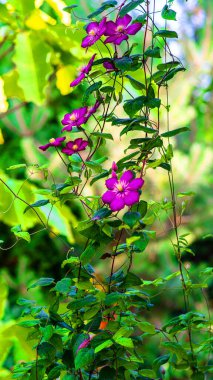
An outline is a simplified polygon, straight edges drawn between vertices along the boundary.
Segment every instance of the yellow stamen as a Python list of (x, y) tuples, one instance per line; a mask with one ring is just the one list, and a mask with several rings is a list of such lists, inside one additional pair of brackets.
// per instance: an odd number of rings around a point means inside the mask
[(55, 142), (55, 138), (51, 138), (49, 141), (50, 143), (54, 143)]
[(116, 29), (118, 32), (122, 32), (124, 29), (125, 28), (121, 25), (116, 28)]
[(119, 191), (123, 191), (123, 186), (119, 183), (118, 185), (117, 183), (117, 188)]
[(72, 149), (74, 150), (78, 150), (78, 145), (76, 144), (74, 145), (73, 145)]
[(91, 30), (88, 34), (92, 36), (95, 36), (96, 33), (95, 30)]
[(75, 114), (74, 114), (70, 116), (70, 120), (73, 121), (75, 121), (77, 119)]

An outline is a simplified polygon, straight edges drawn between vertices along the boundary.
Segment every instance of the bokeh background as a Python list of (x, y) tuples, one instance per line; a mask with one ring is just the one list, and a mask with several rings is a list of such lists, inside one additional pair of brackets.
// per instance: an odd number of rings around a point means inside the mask
[[(46, 189), (53, 184), (53, 178), (58, 183), (65, 181), (66, 174), (58, 156), (53, 152), (44, 154), (37, 148), (55, 135), (59, 136), (61, 127), (60, 122), (64, 114), (80, 106), (84, 84), (73, 93), (68, 84), (76, 77), (77, 67), (87, 61), (95, 49), (86, 54), (80, 47), (83, 32), (81, 27), (88, 13), (93, 11), (102, 1), (66, 0), (0, 0), (0, 175), (14, 191), (30, 203), (44, 198)], [(185, 210), (181, 220), (181, 233), (188, 235), (189, 246), (195, 254), (186, 253), (184, 259), (194, 281), (198, 284), (204, 280), (199, 276), (205, 268), (213, 266), (212, 253), (213, 249), (212, 226), (212, 173), (213, 153), (212, 149), (213, 125), (213, 2), (209, 0), (175, 0), (173, 6), (177, 13), (177, 22), (172, 22), (179, 35), (178, 41), (170, 45), (174, 54), (180, 58), (187, 70), (170, 82), (169, 96), (171, 129), (190, 126), (191, 132), (172, 139), (176, 151), (173, 164), (176, 184), (176, 192), (194, 192), (193, 196), (179, 198), (179, 205)], [(21, 309), (16, 303), (17, 299), (30, 297), (42, 304), (46, 302), (47, 294), (39, 290), (27, 291), (27, 286), (40, 277), (49, 277), (60, 278), (61, 271), (60, 265), (67, 253), (67, 243), (81, 249), (82, 238), (73, 231), (77, 220), (84, 217), (83, 211), (77, 203), (68, 202), (62, 207), (57, 206), (51, 212), (49, 223), (60, 238), (54, 238), (45, 231), (37, 232), (42, 228), (33, 213), (23, 214), (25, 206), (18, 200), (14, 201), (13, 196), (4, 186), (0, 184), (0, 346), (0, 379), (11, 379), (10, 371), (16, 361), (32, 359), (34, 355), (30, 342), (26, 343), (27, 331), (16, 324), (20, 317)], [(172, 237), (171, 224), (166, 213), (158, 214), (157, 207), (155, 211), (157, 217), (155, 221), (156, 238), (152, 240), (143, 255), (135, 257), (133, 270), (147, 281), (158, 277), (164, 277), (178, 269), (173, 253), (171, 242)], [(175, 278), (164, 293), (164, 287), (151, 292), (155, 311), (152, 317), (156, 325), (176, 315), (182, 307), (181, 292), (177, 290), (177, 284)], [(168, 182), (166, 172), (162, 169), (152, 169), (147, 172), (146, 188), (143, 195), (145, 200), (161, 201), (169, 198)], [(207, 315), (212, 306), (213, 282), (207, 279), (208, 289), (193, 291), (192, 308)], [(103, 146), (103, 155), (110, 155), (115, 161), (121, 158), (126, 145), (126, 139), (119, 140), (119, 131), (114, 131), (116, 138), (115, 144)], [(32, 233), (30, 245), (22, 239), (17, 244), (11, 228), (20, 224), (23, 230)], [(42, 172), (33, 167), (8, 170), (10, 166), (24, 163), (31, 165), (45, 165), (52, 174), (45, 180)], [(98, 181), (92, 190), (89, 186), (85, 190), (90, 194), (101, 194), (103, 187), (103, 181)], [(76, 4), (75, 17), (63, 11), (64, 6)], [(46, 205), (38, 212), (48, 217), (50, 211)], [(157, 1), (156, 11), (161, 10), (166, 0)], [(154, 342), (150, 348), (154, 358), (157, 353), (157, 348)], [(164, 115), (161, 116), (162, 128), (166, 128)], [(102, 271), (103, 262), (97, 264), (97, 271)], [(106, 168), (110, 169), (111, 161), (105, 161)], [(122, 116), (123, 111), (119, 107), (117, 115)], [(160, 19), (156, 12), (156, 22), (161, 23)], [(118, 268), (122, 263), (122, 258), (117, 263)], [(140, 49), (140, 37), (136, 37)], [(180, 373), (176, 378), (182, 378)]]

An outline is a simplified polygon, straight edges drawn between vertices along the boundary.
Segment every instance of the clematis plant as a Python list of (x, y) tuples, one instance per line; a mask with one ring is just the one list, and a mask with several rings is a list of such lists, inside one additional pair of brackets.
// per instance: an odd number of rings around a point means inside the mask
[[(101, 40), (103, 48), (99, 53), (94, 54), (86, 66), (80, 70), (80, 74), (70, 85), (76, 87), (84, 80), (85, 89), (83, 94), (76, 89), (70, 96), (71, 105), (74, 97), (79, 98), (80, 108), (65, 114), (62, 120), (63, 132), (69, 132), (69, 141), (62, 147), (65, 137), (57, 138), (39, 148), (44, 151), (51, 147), (56, 147), (62, 164), (59, 183), (54, 182), (49, 189), (45, 188), (46, 198), (26, 207), (35, 211), (34, 207), (66, 203), (74, 211), (78, 203), (80, 208), (74, 230), (75, 244), (68, 243), (68, 248), (61, 267), (67, 269), (63, 279), (43, 278), (30, 287), (50, 286), (51, 302), (49, 307), (28, 302), (22, 299), (19, 304), (26, 305), (24, 327), (33, 328), (30, 337), (37, 340), (35, 360), (17, 365), (14, 372), (15, 378), (34, 380), (50, 379), (75, 380), (94, 380), (185, 379), (204, 379), (209, 370), (210, 324), (206, 317), (188, 308), (193, 302), (193, 293), (201, 284), (193, 284), (189, 269), (184, 267), (182, 256), (187, 248), (186, 233), (179, 235), (179, 224), (185, 209), (175, 195), (174, 177), (172, 169), (173, 148), (169, 138), (188, 130), (184, 128), (170, 131), (169, 118), (169, 82), (184, 69), (182, 63), (172, 55), (168, 39), (177, 37), (177, 32), (165, 29), (158, 30), (154, 20), (155, 8), (150, 11), (150, 1), (124, 1), (118, 4), (115, 0), (103, 2), (100, 8), (88, 17), (94, 19), (86, 27), (86, 35), (81, 44), (82, 48), (89, 48)], [(160, 217), (166, 221), (164, 233), (168, 232), (177, 268), (165, 277), (149, 278), (144, 269), (149, 265), (149, 240), (156, 238), (155, 223), (159, 224)], [(149, 180), (145, 178), (148, 170), (153, 177), (158, 170), (167, 174), (170, 193), (166, 202), (158, 190), (158, 199), (147, 201), (147, 191)], [(162, 308), (167, 309), (169, 291), (173, 291), (178, 306), (174, 318), (165, 322), (160, 314), (157, 318), (153, 300), (165, 290), (167, 299)], [(175, 20), (175, 12), (171, 8), (172, 1), (167, 3), (161, 13), (164, 20)], [(200, 326), (203, 331), (198, 341), (194, 341), (193, 334)], [(45, 226), (49, 233), (56, 234), (49, 226), (50, 212)], [(124, 152), (119, 144), (118, 134), (125, 144)], [(165, 263), (171, 261), (163, 251)], [(167, 125), (162, 129), (162, 119), (167, 120)], [(166, 287), (169, 280), (174, 281), (174, 289), (171, 284)], [(102, 20), (93, 21), (97, 15)], [(135, 43), (137, 32), (139, 44)], [(138, 271), (134, 272), (134, 266), (138, 266)], [(111, 157), (116, 154), (116, 161)]]

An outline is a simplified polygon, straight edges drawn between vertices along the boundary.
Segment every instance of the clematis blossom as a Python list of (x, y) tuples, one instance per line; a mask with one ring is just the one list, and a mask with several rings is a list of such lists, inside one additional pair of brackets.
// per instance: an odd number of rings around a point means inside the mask
[(71, 141), (67, 142), (66, 146), (62, 149), (62, 152), (69, 156), (75, 153), (77, 153), (81, 151), (85, 150), (88, 145), (88, 143), (87, 141), (82, 139), (83, 138), (78, 138), (73, 141)]
[(50, 139), (48, 144), (41, 146), (39, 146), (39, 149), (43, 150), (41, 151), (45, 151), (50, 147), (56, 147), (60, 146), (62, 142), (67, 138), (65, 137), (60, 137), (62, 138), (58, 137), (60, 138), (52, 138)]
[(103, 63), (104, 68), (109, 72), (114, 71), (118, 71), (118, 70), (112, 62), (108, 61), (107, 61)]
[(102, 199), (104, 203), (109, 204), (110, 209), (113, 211), (119, 211), (126, 206), (131, 206), (134, 204), (139, 202), (140, 195), (139, 191), (142, 187), (144, 183), (144, 180), (140, 178), (134, 178), (134, 173), (130, 170), (126, 170), (122, 175), (120, 179), (118, 179), (117, 174), (113, 170), (112, 177), (108, 179), (105, 183), (108, 190), (102, 195)]
[(101, 35), (104, 35), (106, 28), (106, 17), (101, 20), (100, 23), (96, 22), (92, 22), (86, 26), (86, 31), (88, 35), (83, 39), (81, 46), (84, 48), (87, 48), (91, 46), (103, 36)]
[(105, 36), (108, 36), (104, 43), (112, 43), (116, 45), (120, 45), (124, 40), (128, 40), (129, 36), (127, 35), (134, 35), (141, 29), (142, 25), (142, 24), (137, 22), (130, 25), (128, 24), (132, 21), (132, 17), (130, 15), (126, 14), (123, 18), (119, 18), (114, 22), (109, 20), (106, 24)]
[(73, 111), (70, 113), (66, 114), (61, 122), (61, 123), (66, 126), (61, 130), (64, 131), (71, 131), (74, 125), (75, 126), (80, 126), (86, 122), (88, 120), (86, 116), (88, 111), (88, 107), (83, 107)]
[(74, 87), (80, 83), (90, 71), (92, 67), (96, 54), (94, 54), (86, 66), (84, 66), (80, 69), (80, 73), (78, 77), (72, 82), (70, 83), (70, 87)]
[(86, 117), (88, 121), (89, 117), (95, 113), (99, 107), (101, 103), (99, 101), (95, 101), (97, 102), (93, 105), (95, 106), (88, 107), (88, 108), (87, 112)]

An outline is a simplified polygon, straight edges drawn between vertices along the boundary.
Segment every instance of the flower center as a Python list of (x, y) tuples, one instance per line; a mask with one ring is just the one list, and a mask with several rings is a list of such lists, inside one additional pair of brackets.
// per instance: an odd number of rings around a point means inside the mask
[(91, 36), (95, 36), (96, 34), (96, 32), (93, 28), (88, 34)]
[(49, 141), (50, 143), (54, 143), (55, 142), (55, 138), (51, 138)]
[(117, 33), (118, 32), (123, 32), (124, 28), (124, 26), (120, 25), (116, 28)]
[(76, 115), (74, 114), (70, 116), (70, 120), (72, 121), (76, 121), (77, 119)]
[(123, 191), (123, 187), (121, 183), (118, 183), (116, 186), (119, 192), (122, 192)]
[(74, 144), (72, 148), (74, 151), (78, 150), (78, 145), (76, 144), (75, 145)]

